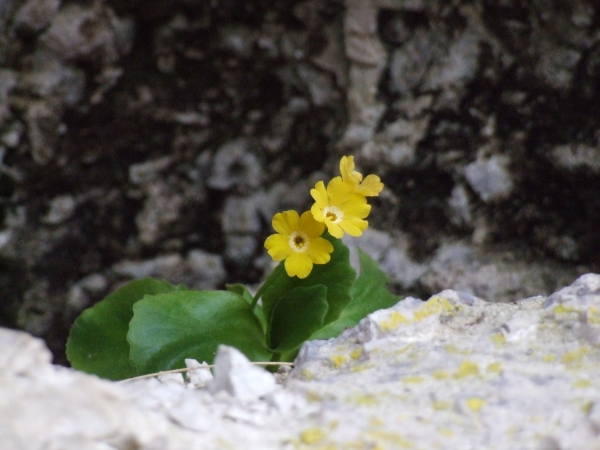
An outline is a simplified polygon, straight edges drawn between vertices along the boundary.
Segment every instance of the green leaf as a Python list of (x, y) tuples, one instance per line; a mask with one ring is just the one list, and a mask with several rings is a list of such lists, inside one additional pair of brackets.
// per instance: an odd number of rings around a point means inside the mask
[[(246, 287), (242, 284), (226, 284), (226, 290), (235, 293), (239, 295), (250, 304), (254, 303), (253, 302), (253, 296)], [(254, 313), (261, 323), (264, 333), (266, 333), (267, 325), (266, 318), (262, 306), (257, 304), (254, 309)]]
[(185, 291), (153, 296), (148, 296), (134, 305), (134, 316), (131, 321), (127, 338), (130, 344), (130, 359), (142, 374), (184, 367), (185, 357), (212, 363), (219, 344), (226, 344), (237, 348), (253, 361), (268, 361), (271, 355), (266, 348), (264, 332), (258, 319), (253, 313), (250, 305), (237, 294), (225, 291)]
[(334, 250), (328, 263), (314, 266), (309, 276), (303, 279), (288, 276), (282, 261), (266, 279), (264, 284), (258, 294), (261, 298), (267, 322), (270, 323), (273, 309), (278, 300), (287, 292), (295, 288), (323, 285), (327, 288), (327, 296), (328, 310), (323, 323), (326, 324), (335, 320), (350, 301), (350, 289), (356, 276), (356, 272), (349, 263), (349, 250), (340, 240), (332, 237), (327, 232), (322, 236), (333, 244)]
[(287, 292), (277, 301), (272, 310), (271, 319), (267, 335), (270, 350), (278, 353), (295, 350), (316, 331), (321, 328), (328, 309), (327, 296), (327, 289), (323, 284), (309, 287), (297, 287)]
[(234, 284), (228, 284), (225, 286), (227, 291), (235, 293), (242, 297), (245, 300), (250, 304), (251, 304), (253, 300), (253, 296), (252, 295), (246, 287), (245, 285), (238, 283)]
[(165, 293), (185, 289), (185, 286), (174, 286), (164, 281), (160, 281), (150, 278), (146, 278), (132, 281), (111, 294), (92, 307), (84, 311), (77, 319), (71, 329), (66, 348), (67, 358), (75, 369), (112, 380), (120, 380), (138, 375), (136, 368), (129, 361), (129, 345), (127, 338), (129, 323), (133, 316), (133, 305), (145, 296)]
[(336, 321), (330, 323), (313, 334), (310, 338), (311, 340), (320, 339), (327, 339), (338, 336), (344, 330), (355, 326), (365, 317), (369, 314), (380, 309), (388, 308), (398, 303), (401, 299), (388, 291), (385, 284), (389, 283), (389, 279), (385, 273), (379, 268), (378, 264), (359, 248), (358, 252), (360, 263), (360, 276), (356, 279), (351, 291), (352, 299)]

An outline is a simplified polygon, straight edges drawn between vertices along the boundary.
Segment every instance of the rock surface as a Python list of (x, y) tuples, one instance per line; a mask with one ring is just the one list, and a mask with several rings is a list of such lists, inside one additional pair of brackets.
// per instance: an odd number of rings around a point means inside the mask
[[(378, 261), (392, 279), (395, 293), (425, 298), (447, 287), (502, 302), (538, 293), (546, 295), (583, 273), (599, 271), (600, 239), (596, 225), (600, 220), (600, 133), (600, 19), (597, 0), (556, 1), (318, 0), (113, 1), (0, 0), (0, 299), (0, 326), (22, 329), (45, 339), (58, 363), (66, 364), (64, 349), (68, 331), (77, 315), (126, 281), (145, 274), (203, 289), (223, 288), (226, 283), (258, 284), (272, 268), (263, 246), (274, 213), (285, 209), (308, 210), (311, 186), (336, 174), (340, 154), (354, 155), (360, 171), (380, 174), (386, 186), (369, 216), (371, 235), (354, 243), (380, 249)], [(99, 289), (85, 288), (88, 277), (105, 280)]]
[[(114, 383), (50, 364), (50, 354), (41, 341), (21, 332), (0, 329), (0, 447), (17, 450), (58, 449), (160, 449), (322, 449), (345, 448), (370, 449), (435, 448), (556, 449), (600, 449), (600, 284), (600, 275), (588, 274), (548, 297), (534, 297), (510, 303), (491, 303), (465, 293), (445, 289), (425, 302), (409, 297), (390, 309), (377, 311), (334, 340), (306, 342), (283, 386), (267, 381), (260, 392), (242, 386), (256, 378), (256, 369), (234, 349), (220, 348), (214, 381), (208, 374), (201, 375), (202, 383), (185, 384), (181, 375)], [(188, 361), (188, 367), (201, 368), (197, 362)]]

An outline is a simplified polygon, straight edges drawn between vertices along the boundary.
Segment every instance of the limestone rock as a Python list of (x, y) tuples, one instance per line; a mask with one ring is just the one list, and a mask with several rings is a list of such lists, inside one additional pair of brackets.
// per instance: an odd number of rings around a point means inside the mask
[[(51, 355), (41, 341), (21, 332), (0, 329), (0, 448), (20, 450), (63, 449), (215, 450), (224, 448), (277, 450), (319, 448), (465, 448), (526, 449), (565, 448), (590, 449), (600, 447), (600, 381), (596, 375), (600, 367), (600, 275), (588, 274), (547, 298), (539, 296), (510, 303), (491, 303), (466, 293), (446, 290), (425, 301), (408, 297), (391, 308), (374, 312), (337, 338), (305, 343), (284, 385), (276, 385), (273, 375), (253, 365), (235, 349), (220, 346), (214, 377), (208, 389), (201, 387), (211, 376), (205, 368), (202, 382), (185, 384), (180, 374), (125, 382), (110, 382), (50, 364)], [(202, 367), (198, 362), (189, 360), (188, 368)]]
[(147, 414), (131, 405), (121, 386), (64, 368), (49, 365), (50, 354), (41, 340), (30, 337), (24, 333), (0, 329), (0, 354), (4, 356), (0, 362), (0, 448), (15, 450), (62, 449), (66, 450), (83, 449), (87, 450), (140, 448), (145, 449), (158, 448), (171, 449), (178, 448), (182, 445), (192, 448), (192, 440), (163, 418)]
[(196, 359), (185, 359), (186, 366), (189, 370), (186, 374), (189, 383), (196, 387), (204, 387), (214, 379), (213, 375), (210, 371), (209, 365), (204, 361), (201, 365)]
[(589, 274), (547, 299), (535, 297), (510, 304), (491, 304), (470, 295), (453, 291), (444, 291), (424, 303), (417, 299), (407, 298), (392, 308), (375, 312), (353, 329), (345, 331), (338, 339), (309, 342), (303, 346), (287, 383), (288, 389), (304, 392), (322, 403), (319, 419), (309, 423), (299, 437), (302, 442), (318, 442), (322, 446), (343, 447), (350, 444), (386, 448), (547, 448), (547, 442), (555, 442), (555, 448), (595, 448), (600, 445), (600, 438), (594, 430), (600, 396), (600, 383), (595, 375), (600, 368), (598, 337), (600, 333), (600, 276)]
[(218, 349), (215, 359), (215, 377), (213, 382), (209, 386), (210, 391), (214, 393), (221, 391), (226, 391), (232, 396), (243, 401), (251, 401), (270, 393), (275, 389), (275, 381), (273, 377), (263, 369), (252, 365), (248, 359), (238, 350), (234, 348), (221, 345)]

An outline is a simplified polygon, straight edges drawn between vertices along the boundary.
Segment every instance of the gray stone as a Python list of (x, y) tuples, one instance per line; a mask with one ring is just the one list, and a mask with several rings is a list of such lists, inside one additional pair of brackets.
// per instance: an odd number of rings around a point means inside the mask
[(560, 145), (553, 148), (549, 155), (549, 161), (557, 167), (571, 171), (583, 168), (588, 169), (596, 173), (600, 172), (600, 147), (596, 146), (591, 146), (579, 143), (571, 143), (573, 144)]
[(29, 104), (26, 115), (26, 119), (28, 132), (28, 137), (31, 149), (31, 154), (34, 161), (41, 165), (46, 165), (54, 156), (54, 147), (58, 138), (59, 118), (56, 111), (44, 101), (37, 101)]
[(224, 233), (229, 234), (253, 234), (258, 232), (261, 228), (261, 223), (258, 214), (258, 209), (264, 198), (264, 194), (259, 193), (249, 197), (241, 197), (231, 196), (227, 198), (223, 211), (222, 220), (222, 228)]
[(490, 301), (504, 302), (513, 300), (516, 292), (521, 296), (531, 296), (549, 292), (577, 276), (577, 270), (564, 267), (557, 263), (546, 262), (540, 263), (529, 261), (515, 249), (511, 250), (488, 244), (485, 252), (477, 246), (459, 242), (448, 242), (441, 245), (428, 265), (427, 271), (418, 281), (430, 292), (437, 292), (446, 287), (466, 292)]
[(348, 237), (344, 237), (344, 243), (350, 248), (351, 264), (359, 271), (360, 266), (357, 251), (357, 249), (361, 249), (379, 264), (380, 268), (385, 272), (393, 283), (399, 284), (402, 288), (407, 290), (414, 289), (422, 276), (427, 272), (427, 266), (414, 261), (410, 257), (408, 253), (409, 245), (408, 238), (398, 231), (393, 238), (388, 234), (369, 226), (359, 239)]
[(423, 116), (432, 106), (434, 99), (434, 95), (421, 95), (417, 97), (406, 96), (396, 102), (395, 105), (398, 109), (401, 112), (410, 120)]
[(183, 271), (183, 258), (178, 254), (171, 254), (157, 257), (151, 260), (139, 261), (124, 260), (117, 263), (112, 266), (112, 271), (120, 275), (135, 278), (142, 278), (152, 276), (169, 275), (173, 276), (174, 272), (177, 273)]
[(465, 167), (465, 177), (468, 183), (484, 202), (488, 203), (504, 199), (510, 196), (514, 187), (511, 174), (508, 170), (508, 166), (509, 162), (508, 158), (502, 155), (494, 155), (488, 159), (479, 159), (471, 163)]
[(392, 53), (390, 64), (390, 87), (392, 91), (397, 92), (403, 95), (408, 95), (422, 84), (429, 69), (433, 61), (439, 58), (443, 55), (440, 36), (435, 31), (427, 31), (423, 29), (417, 29), (414, 33), (412, 38)]
[(319, 53), (310, 57), (310, 61), (320, 68), (335, 75), (336, 83), (338, 87), (346, 88), (348, 83), (348, 62), (344, 54), (344, 47), (343, 32), (339, 28), (335, 22), (325, 27), (324, 32), (326, 40), (326, 45)]
[(227, 26), (220, 29), (219, 41), (224, 50), (233, 52), (242, 58), (251, 58), (255, 37), (253, 30), (249, 27), (238, 24), (238, 25)]
[(164, 157), (132, 165), (129, 168), (129, 179), (132, 183), (142, 185), (156, 180), (159, 175), (172, 164), (172, 156), (166, 156)]
[(540, 39), (540, 56), (535, 69), (536, 74), (545, 84), (554, 89), (567, 89), (570, 87), (578, 65), (582, 56), (580, 52), (573, 49), (562, 47), (555, 47), (547, 44), (547, 39)]
[(478, 64), (480, 48), (481, 32), (473, 29), (466, 29), (449, 47), (445, 56), (434, 59), (432, 67), (428, 68), (426, 78), (423, 83), (422, 89), (427, 90), (436, 90), (454, 88), (464, 88), (465, 84), (472, 80), (478, 68)]
[(298, 68), (298, 75), (304, 82), (309, 92), (312, 103), (316, 106), (321, 107), (334, 104), (338, 101), (340, 96), (337, 90), (335, 89), (331, 75), (316, 69), (308, 65), (300, 65)]
[(21, 81), (22, 87), (43, 98), (53, 97), (67, 105), (72, 106), (81, 101), (84, 96), (86, 87), (86, 79), (84, 71), (71, 66), (66, 66), (48, 54), (42, 53), (38, 57), (32, 70), (23, 74)]
[(385, 58), (386, 54), (384, 47), (376, 36), (363, 36), (349, 35), (346, 40), (346, 53), (349, 59), (355, 62), (367, 65), (376, 66)]
[(378, 133), (363, 145), (360, 151), (360, 156), (365, 160), (383, 167), (393, 166), (394, 167), (404, 167), (413, 165), (415, 161), (417, 148), (418, 144), (424, 137), (428, 127), (430, 118), (429, 115), (421, 118), (411, 120), (399, 119), (387, 125), (383, 131)]
[(137, 215), (135, 220), (139, 231), (139, 239), (143, 244), (148, 245), (156, 244), (168, 231), (170, 226), (180, 219), (180, 210), (184, 206), (185, 200), (183, 193), (176, 190), (172, 184), (168, 184), (163, 180), (157, 180), (146, 186), (147, 196), (143, 208)]
[(226, 249), (225, 247), (224, 257), (228, 260), (240, 265), (245, 265), (250, 261), (256, 252), (258, 244), (256, 237), (249, 235), (227, 235), (225, 237), (225, 241)]
[(93, 294), (98, 294), (104, 292), (108, 287), (108, 281), (104, 275), (98, 273), (94, 273), (87, 276), (81, 279), (77, 284), (89, 292)]
[(0, 125), (8, 117), (10, 116), (8, 98), (9, 93), (18, 85), (18, 80), (16, 72), (10, 69), (0, 68)]
[(466, 225), (470, 225), (472, 222), (471, 204), (467, 188), (462, 184), (456, 184), (453, 188), (448, 203), (450, 207), (450, 219), (452, 223), (458, 226)]
[(209, 389), (212, 393), (216, 393), (220, 391), (225, 391), (233, 397), (245, 402), (252, 401), (264, 396), (274, 391), (276, 385), (273, 376), (262, 368), (252, 365), (248, 359), (238, 350), (232, 347), (221, 345), (218, 348), (214, 364), (214, 379), (209, 385)]
[(27, 31), (36, 33), (41, 31), (46, 27), (47, 27), (57, 13), (60, 6), (60, 0), (29, 0), (18, 10), (14, 19), (14, 26), (18, 29), (26, 29)]
[(225, 269), (222, 256), (217, 254), (212, 254), (199, 249), (194, 249), (189, 252), (185, 262), (186, 266), (194, 275), (202, 283), (213, 288), (224, 282), (227, 277), (227, 273)]
[(76, 199), (69, 195), (56, 197), (50, 201), (49, 210), (47, 214), (43, 217), (42, 221), (48, 224), (53, 225), (59, 224), (64, 222), (71, 218), (75, 211), (77, 204)]
[(77, 312), (81, 312), (86, 308), (90, 306), (91, 300), (89, 295), (85, 291), (82, 287), (76, 284), (69, 289), (66, 302), (66, 306), (68, 310)]
[(243, 139), (238, 139), (224, 144), (216, 153), (212, 161), (211, 172), (206, 184), (213, 189), (226, 190), (230, 189), (234, 187), (243, 192), (248, 192), (260, 185), (263, 177), (263, 173), (260, 163), (254, 154), (249, 151), (249, 144), (247, 140)]
[(347, 94), (350, 122), (339, 145), (345, 147), (363, 144), (371, 138), (378, 123), (386, 108), (377, 98), (378, 84), (386, 64), (387, 52), (379, 38), (377, 31), (377, 7), (369, 2), (349, 2), (347, 6), (344, 24), (345, 52), (350, 62)]
[[(8, 126), (6, 131), (0, 136), (0, 140), (6, 147), (10, 148), (14, 148), (18, 146), (21, 140), (24, 129), (23, 125), (19, 122), (13, 122)], [(3, 158), (0, 158), (0, 166), (1, 164)]]
[(86, 7), (76, 4), (65, 5), (54, 18), (50, 26), (39, 39), (42, 48), (64, 61), (72, 60), (78, 57), (88, 58), (99, 57), (106, 64), (111, 64), (116, 62), (120, 56), (129, 52), (133, 39), (133, 24), (131, 20), (117, 17), (111, 8), (101, 3), (95, 3), (90, 7)]

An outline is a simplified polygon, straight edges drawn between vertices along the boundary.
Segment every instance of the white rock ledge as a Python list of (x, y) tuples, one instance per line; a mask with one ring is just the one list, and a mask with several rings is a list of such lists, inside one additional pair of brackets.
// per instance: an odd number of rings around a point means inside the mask
[(220, 348), (215, 380), (205, 376), (201, 384), (152, 379), (118, 384), (50, 364), (50, 354), (41, 341), (21, 332), (0, 329), (0, 449), (92, 450), (297, 449), (536, 449), (599, 449), (600, 441), (600, 275), (588, 274), (547, 298), (536, 297), (509, 304), (492, 303), (450, 290), (444, 291), (425, 302), (410, 298), (387, 310), (377, 311), (336, 339), (305, 343), (284, 387), (277, 385), (232, 348)]

